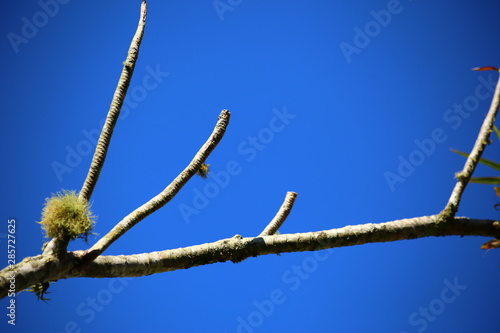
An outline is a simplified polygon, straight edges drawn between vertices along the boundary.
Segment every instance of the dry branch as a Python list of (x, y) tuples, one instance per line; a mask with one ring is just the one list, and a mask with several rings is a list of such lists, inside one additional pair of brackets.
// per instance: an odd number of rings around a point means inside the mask
[(211, 243), (164, 251), (131, 255), (109, 256), (101, 256), (88, 265), (71, 271), (65, 278), (78, 277), (133, 277), (142, 276), (188, 268), (225, 261), (239, 262), (251, 257), (270, 254), (277, 254), (291, 252), (311, 251), (380, 242), (386, 242), (435, 236), (500, 236), (500, 223), (492, 220), (478, 220), (462, 217), (454, 218), (453, 223), (440, 223), (440, 214), (381, 223), (356, 225), (335, 229), (314, 232), (243, 238), (239, 235)]
[(219, 116), (218, 121), (212, 133), (204, 145), (203, 145), (189, 164), (164, 190), (128, 215), (121, 221), (109, 232), (99, 240), (96, 244), (86, 251), (82, 259), (84, 263), (91, 261), (99, 255), (115, 241), (135, 225), (146, 217), (162, 207), (172, 199), (190, 179), (193, 176), (197, 173), (201, 166), (223, 137), (229, 122), (230, 114), (229, 110), (222, 110)]
[[(79, 199), (88, 203), (97, 182), (105, 160), (110, 143), (112, 134), (120, 113), (133, 73), (144, 31), (146, 22), (147, 10), (146, 0), (142, 0), (139, 23), (131, 43), (116, 89), (113, 96), (106, 120), (98, 140), (91, 164), (82, 188), (79, 193)], [(47, 255), (55, 254), (61, 256), (66, 249), (69, 241), (54, 237), (46, 245), (43, 253)]]
[[(26, 258), (18, 264), (4, 268), (0, 273), (0, 298), (6, 297), (13, 280), (16, 291), (23, 290), (31, 285), (73, 277), (125, 277), (142, 276), (182, 269), (219, 262), (231, 261), (236, 263), (254, 256), (292, 252), (310, 251), (380, 242), (385, 242), (434, 236), (485, 236), (500, 238), (500, 222), (492, 220), (481, 220), (455, 216), (464, 190), (486, 146), (500, 102), (500, 80), (497, 85), (490, 109), (480, 131), (474, 147), (461, 172), (457, 174), (457, 183), (444, 210), (439, 214), (374, 224), (371, 223), (315, 232), (273, 235), (289, 214), (297, 193), (289, 192), (283, 204), (275, 217), (258, 237), (244, 238), (238, 235), (211, 243), (170, 250), (142, 254), (113, 256), (102, 256), (103, 251), (136, 224), (171, 200), (191, 177), (196, 174), (208, 156), (221, 140), (228, 125), (230, 114), (226, 109), (222, 111), (212, 134), (187, 167), (160, 193), (128, 215), (87, 251), (57, 252), (57, 240), (54, 238), (42, 255)], [(88, 201), (94, 189), (108, 149), (111, 136), (123, 102), (137, 58), (146, 18), (146, 2), (143, 0), (138, 28), (131, 45), (103, 130), (99, 139), (89, 172), (80, 193), (80, 199)]]
[(66, 260), (58, 261), (54, 257), (42, 255), (27, 258), (12, 269), (6, 268), (0, 272), (0, 298), (6, 297), (9, 287), (9, 279), (12, 275), (16, 281), (16, 290), (20, 291), (36, 283), (75, 277), (93, 277), (98, 278), (143, 276), (227, 261), (239, 262), (251, 257), (262, 255), (294, 252), (311, 251), (380, 242), (386, 242), (435, 236), (479, 236), (500, 237), (500, 222), (492, 220), (481, 220), (462, 217), (453, 218), (453, 223), (442, 223), (440, 214), (420, 217), (381, 223), (346, 226), (342, 228), (313, 232), (244, 238), (238, 235), (212, 243), (171, 250), (141, 254), (112, 256), (99, 256), (94, 261), (84, 265), (78, 265), (78, 251), (68, 253)]
[(114, 94), (112, 100), (105, 123), (101, 132), (88, 173), (81, 190), (79, 194), (80, 199), (89, 201), (103, 166), (107, 153), (115, 125), (118, 119), (133, 73), (143, 35), (146, 22), (147, 9), (146, 0), (141, 3), (140, 17), (137, 29), (130, 46), (126, 60), (125, 60), (121, 75)]
[[(465, 163), (462, 171), (456, 174), (457, 182), (454, 188), (444, 211), (444, 214), (450, 217), (454, 216), (458, 209), (462, 195), (487, 145), (489, 136), (492, 131), (500, 103), (500, 80), (498, 80), (492, 100), (489, 110), (484, 120), (473, 148)], [(488, 69), (494, 69), (498, 72), (499, 70), (493, 67)]]
[(287, 192), (286, 196), (282, 205), (277, 213), (270, 223), (266, 227), (259, 235), (259, 237), (264, 236), (274, 235), (284, 222), (290, 213), (298, 193), (292, 192)]

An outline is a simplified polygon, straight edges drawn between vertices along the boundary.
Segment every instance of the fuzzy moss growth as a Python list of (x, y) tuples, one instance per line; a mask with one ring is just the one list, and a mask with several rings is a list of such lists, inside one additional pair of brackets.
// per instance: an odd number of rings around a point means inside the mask
[(89, 233), (92, 229), (95, 223), (95, 217), (90, 210), (90, 205), (86, 202), (80, 200), (74, 191), (63, 190), (62, 193), (59, 192), (46, 200), (42, 213), (42, 219), (39, 223), (41, 224), (47, 238), (52, 238), (56, 237), (63, 240), (73, 240), (77, 238), (82, 238), (86, 240)]

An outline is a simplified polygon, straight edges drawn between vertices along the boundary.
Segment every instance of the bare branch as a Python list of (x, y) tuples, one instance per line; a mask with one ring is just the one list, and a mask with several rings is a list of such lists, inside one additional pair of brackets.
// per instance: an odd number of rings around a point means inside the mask
[(248, 258), (262, 255), (294, 252), (311, 251), (380, 242), (386, 242), (435, 236), (446, 236), (459, 235), (500, 237), (500, 221), (472, 219), (461, 217), (453, 218), (454, 223), (440, 223), (441, 215), (436, 215), (419, 217), (375, 224), (371, 223), (315, 232), (244, 238), (238, 235), (211, 243), (170, 250), (133, 255), (101, 256), (85, 265), (76, 265), (84, 253), (83, 251), (68, 252), (67, 256), (60, 260), (52, 256), (42, 255), (27, 258), (13, 267), (7, 267), (0, 271), (0, 298), (5, 297), (9, 290), (11, 278), (16, 280), (16, 291), (22, 290), (34, 284), (66, 278), (77, 277), (127, 277), (142, 276), (188, 268), (219, 262), (231, 261), (239, 262)]
[(33, 285), (49, 281), (57, 280), (65, 276), (66, 272), (72, 268), (76, 262), (71, 254), (60, 259), (50, 255), (39, 255), (34, 257), (26, 257), (19, 263), (11, 267), (9, 265), (0, 272), (0, 298), (6, 297), (10, 289), (13, 289), (11, 283), (14, 282), (16, 292), (17, 291), (21, 291)]
[[(500, 81), (499, 79), (494, 93), (490, 108), (487, 115), (484, 120), (473, 148), (466, 161), (463, 170), (456, 174), (457, 182), (454, 188), (444, 211), (442, 212), (449, 217), (453, 217), (457, 211), (460, 203), (461, 197), (483, 153), (488, 142), (489, 136), (493, 128), (495, 119), (500, 105)], [(490, 68), (499, 71), (498, 69), (492, 67)]]
[(140, 17), (137, 29), (130, 46), (127, 57), (125, 61), (119, 81), (115, 91), (107, 117), (99, 138), (91, 164), (85, 181), (79, 194), (79, 198), (84, 200), (89, 201), (96, 184), (105, 160), (115, 125), (117, 121), (130, 83), (138, 56), (139, 50), (143, 35), (146, 22), (147, 8), (146, 1), (143, 0), (141, 6)]
[(265, 236), (274, 235), (284, 222), (290, 213), (298, 193), (292, 192), (287, 192), (286, 196), (282, 205), (277, 213), (270, 223), (266, 227), (259, 235), (259, 237)]
[(222, 138), (228, 125), (231, 113), (227, 110), (222, 110), (220, 114), (216, 125), (213, 132), (204, 145), (203, 145), (189, 164), (163, 191), (135, 210), (128, 215), (121, 221), (109, 232), (98, 241), (94, 246), (87, 250), (83, 260), (85, 263), (94, 259), (99, 255), (115, 241), (124, 234), (136, 224), (155, 211), (162, 207), (174, 197), (188, 181), (191, 177), (197, 173), (201, 166), (215, 148)]
[(432, 236), (466, 235), (475, 236), (500, 236), (499, 222), (491, 220), (481, 220), (462, 217), (454, 219), (454, 223), (439, 223), (441, 215), (426, 216), (375, 224), (368, 224), (348, 226), (341, 228), (314, 232), (243, 238), (239, 235), (211, 243), (170, 250), (140, 254), (115, 256), (100, 256), (86, 266), (76, 268), (68, 273), (64, 278), (79, 277), (126, 277), (142, 276), (188, 268), (209, 264), (228, 261), (239, 262), (248, 258), (262, 255), (292, 252), (311, 251), (380, 242), (390, 242), (400, 240), (420, 238)]
[[(32, 285), (74, 277), (125, 277), (142, 276), (188, 268), (219, 262), (231, 261), (235, 263), (261, 255), (311, 251), (380, 242), (386, 242), (435, 236), (467, 235), (500, 238), (500, 221), (455, 217), (463, 193), (487, 144), (500, 103), (500, 79), (493, 97), (490, 109), (483, 123), (474, 146), (461, 172), (457, 174), (457, 183), (444, 210), (439, 214), (399, 220), (375, 224), (370, 223), (314, 232), (274, 235), (290, 213), (297, 195), (293, 192), (288, 192), (277, 214), (258, 237), (243, 238), (239, 235), (211, 243), (164, 251), (132, 255), (102, 256), (103, 252), (115, 241), (143, 219), (168, 203), (198, 171), (223, 137), (230, 119), (229, 110), (222, 110), (212, 134), (183, 171), (161, 192), (125, 217), (92, 247), (85, 251), (66, 252), (67, 240), (52, 239), (41, 255), (26, 258), (20, 263), (7, 267), (0, 271), (0, 298), (6, 297), (13, 283), (17, 292)], [(102, 169), (110, 143), (111, 137), (127, 92), (136, 63), (145, 27), (147, 11), (146, 1), (142, 0), (138, 27), (131, 43), (121, 75), (85, 181), (79, 194), (79, 199), (89, 201)], [(485, 244), (486, 248), (499, 247), (495, 239)], [(499, 70), (492, 67), (484, 67), (478, 70)]]

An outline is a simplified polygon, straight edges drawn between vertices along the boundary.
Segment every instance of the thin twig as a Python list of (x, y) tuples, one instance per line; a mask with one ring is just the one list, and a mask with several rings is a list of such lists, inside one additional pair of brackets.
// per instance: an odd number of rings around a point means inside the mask
[(98, 179), (105, 160), (115, 125), (117, 121), (130, 83), (138, 56), (139, 50), (143, 35), (146, 22), (147, 8), (146, 1), (142, 0), (140, 12), (140, 17), (137, 29), (130, 46), (126, 60), (125, 60), (121, 75), (112, 99), (111, 105), (104, 125), (99, 138), (91, 164), (86, 178), (79, 195), (80, 200), (89, 201)]
[(454, 217), (458, 209), (462, 195), (475, 169), (488, 142), (489, 136), (493, 128), (495, 119), (500, 105), (500, 80), (498, 80), (489, 111), (484, 120), (473, 148), (466, 161), (463, 170), (456, 174), (457, 182), (454, 188), (444, 211), (448, 218)]
[(259, 237), (273, 235), (279, 229), (286, 219), (291, 211), (293, 207), (294, 202), (298, 194), (294, 192), (287, 192), (283, 203), (279, 210), (273, 219), (259, 235)]
[[(79, 200), (89, 201), (96, 184), (104, 163), (112, 134), (120, 112), (133, 72), (137, 58), (145, 26), (147, 10), (146, 1), (144, 0), (141, 5), (141, 12), (138, 26), (130, 47), (128, 53), (117, 87), (113, 96), (112, 102), (104, 125), (99, 138), (89, 170), (79, 195)], [(54, 237), (49, 242), (45, 248), (43, 253), (49, 255), (56, 253), (62, 254), (66, 250), (67, 242)]]
[(136, 224), (155, 211), (162, 207), (174, 197), (188, 181), (193, 176), (197, 173), (200, 167), (221, 140), (229, 123), (230, 113), (228, 110), (222, 110), (219, 116), (218, 121), (211, 135), (206, 142), (200, 149), (189, 164), (164, 190), (128, 215), (121, 221), (109, 232), (99, 240), (96, 244), (86, 251), (83, 260), (85, 263), (93, 260), (99, 255), (115, 241), (124, 234)]

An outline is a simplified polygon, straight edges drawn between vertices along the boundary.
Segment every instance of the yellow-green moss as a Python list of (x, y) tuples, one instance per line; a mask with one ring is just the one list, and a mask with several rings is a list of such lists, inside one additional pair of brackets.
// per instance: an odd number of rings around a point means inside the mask
[(77, 238), (82, 238), (87, 239), (88, 234), (92, 229), (95, 223), (95, 217), (90, 210), (90, 205), (85, 201), (79, 199), (77, 194), (73, 191), (64, 190), (59, 192), (46, 200), (42, 213), (42, 219), (39, 223), (41, 224), (47, 238), (52, 238), (56, 237), (62, 239), (73, 240)]

